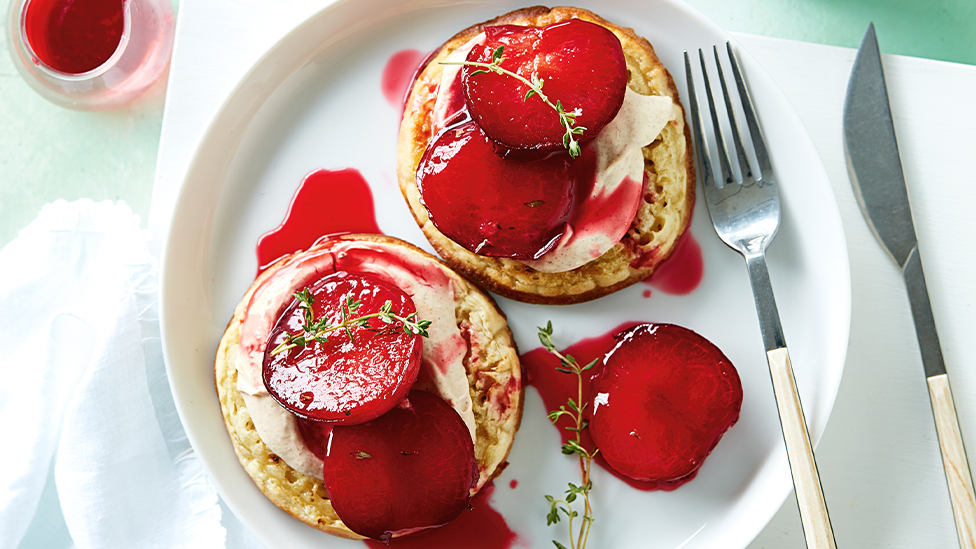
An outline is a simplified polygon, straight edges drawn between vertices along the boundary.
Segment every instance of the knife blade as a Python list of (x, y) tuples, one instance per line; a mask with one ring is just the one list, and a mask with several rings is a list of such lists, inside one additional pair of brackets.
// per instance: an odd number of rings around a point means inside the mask
[(907, 189), (901, 165), (876, 34), (872, 23), (867, 30), (854, 62), (844, 107), (844, 143), (850, 177), (857, 201), (870, 228), (885, 250), (902, 270), (909, 298), (934, 415), (960, 547), (976, 548), (976, 496), (953, 401), (924, 277)]

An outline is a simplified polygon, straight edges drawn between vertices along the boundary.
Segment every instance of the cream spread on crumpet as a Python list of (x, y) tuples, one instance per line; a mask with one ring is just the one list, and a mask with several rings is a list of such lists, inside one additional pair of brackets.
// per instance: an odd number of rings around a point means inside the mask
[(255, 290), (247, 306), (241, 328), (240, 347), (237, 360), (237, 388), (243, 397), (257, 432), (268, 448), (296, 470), (313, 478), (322, 479), (322, 461), (304, 443), (294, 416), (278, 404), (267, 391), (262, 380), (262, 366), (268, 337), (280, 313), (293, 300), (293, 294), (326, 274), (342, 271), (376, 276), (403, 290), (414, 302), (419, 318), (433, 321), (428, 329), (429, 337), (423, 339), (423, 357), (420, 377), (423, 387), (448, 402), (460, 415), (474, 440), (476, 431), (469, 386), (463, 362), (469, 346), (459, 331), (455, 317), (453, 282), (437, 267), (418, 260), (415, 254), (405, 253), (399, 248), (377, 242), (347, 242), (337, 243), (327, 248), (295, 256), (279, 268)]
[(627, 88), (621, 109), (611, 122), (603, 128), (588, 148), (595, 155), (596, 175), (590, 192), (571, 213), (563, 238), (539, 259), (520, 261), (538, 271), (550, 273), (570, 271), (600, 257), (622, 239), (630, 229), (644, 195), (644, 160), (642, 148), (654, 141), (669, 122), (681, 116), (671, 97), (642, 95)]

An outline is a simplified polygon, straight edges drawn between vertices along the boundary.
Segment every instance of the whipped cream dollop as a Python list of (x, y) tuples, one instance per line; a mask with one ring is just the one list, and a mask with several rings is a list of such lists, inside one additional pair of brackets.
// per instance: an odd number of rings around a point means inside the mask
[(449, 403), (459, 414), (475, 440), (475, 423), (468, 383), (463, 361), (468, 346), (458, 327), (454, 307), (454, 288), (451, 279), (434, 263), (424, 260), (405, 248), (374, 242), (336, 241), (297, 256), (279, 268), (256, 288), (247, 305), (241, 325), (241, 337), (236, 365), (238, 373), (237, 387), (245, 402), (259, 436), (269, 449), (298, 472), (321, 480), (323, 463), (306, 445), (299, 431), (297, 419), (275, 401), (264, 386), (262, 374), (263, 360), (268, 338), (278, 317), (291, 301), (294, 293), (322, 277), (340, 271), (376, 276), (401, 289), (413, 300), (419, 318), (432, 321), (424, 340), (420, 378), (425, 389), (436, 394)]
[[(595, 166), (592, 180), (583, 182), (585, 188), (574, 204), (561, 239), (540, 258), (519, 261), (540, 272), (552, 273), (570, 271), (600, 257), (622, 239), (630, 228), (644, 195), (644, 161), (642, 148), (652, 143), (669, 123), (683, 115), (670, 96), (644, 96), (627, 88), (622, 106), (612, 121), (603, 128), (597, 136), (583, 145), (583, 155), (575, 161), (593, 162)], [(461, 65), (445, 65), (437, 89), (437, 96), (432, 111), (432, 135), (436, 136), (466, 108), (461, 87)], [(445, 62), (463, 62), (473, 47), (486, 39), (482, 32), (447, 56)]]

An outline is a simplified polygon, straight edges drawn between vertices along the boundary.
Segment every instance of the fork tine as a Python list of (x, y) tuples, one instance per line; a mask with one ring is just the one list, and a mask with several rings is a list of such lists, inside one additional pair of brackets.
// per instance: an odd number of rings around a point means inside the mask
[(764, 138), (759, 126), (753, 102), (744, 81), (739, 63), (730, 42), (726, 43), (732, 69), (753, 143), (762, 178), (769, 179), (772, 174), (772, 169)]
[(741, 172), (744, 180), (752, 177), (752, 173), (751, 166), (745, 154), (741, 139), (741, 133), (739, 129), (736, 117), (722, 66), (718, 53), (717, 46), (713, 46), (713, 52), (722, 89), (725, 104), (732, 132), (733, 141)]
[(699, 55), (706, 94), (708, 101), (716, 142), (718, 149), (720, 164), (724, 180), (724, 185), (729, 185), (734, 183), (734, 177), (730, 165), (728, 151), (720, 124), (708, 76), (704, 55), (701, 49), (699, 49)]
[(703, 124), (692, 72), (690, 59), (687, 49), (684, 54), (686, 77), (694, 136), (697, 154), (701, 169), (701, 179), (705, 187), (706, 192), (711, 191), (717, 191), (714, 175), (710, 159), (710, 153), (707, 142), (704, 137)]

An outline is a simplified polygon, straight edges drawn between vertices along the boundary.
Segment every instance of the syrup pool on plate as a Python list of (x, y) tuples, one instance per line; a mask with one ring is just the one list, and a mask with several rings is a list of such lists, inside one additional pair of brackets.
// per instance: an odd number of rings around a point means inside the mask
[[(680, 238), (673, 251), (671, 256), (657, 268), (651, 276), (643, 282), (667, 294), (674, 295), (687, 295), (699, 287), (704, 275), (704, 262), (700, 246), (690, 231), (686, 231)], [(643, 294), (645, 298), (650, 297), (651, 293), (646, 289)]]
[(372, 194), (369, 185), (358, 170), (348, 168), (339, 170), (317, 170), (307, 175), (297, 189), (285, 217), (278, 227), (260, 237), (256, 250), (260, 272), (284, 257), (308, 248), (325, 235), (341, 233), (367, 233), (382, 234), (377, 224)]
[(10, 52), (16, 66), (29, 85), (45, 98), (62, 106), (85, 110), (97, 110), (118, 107), (133, 100), (149, 88), (163, 73), (168, 65), (173, 41), (173, 12), (168, 0), (13, 0), (9, 7), (7, 37)]
[(405, 49), (394, 53), (388, 60), (382, 73), (381, 88), (386, 101), (393, 107), (402, 110), (407, 94), (420, 71), (425, 67), (432, 54), (415, 49)]
[[(463, 547), (467, 549), (511, 549), (519, 544), (519, 537), (507, 525), (504, 519), (490, 504), (491, 497), (495, 489), (494, 484), (488, 483), (470, 500), (470, 509), (465, 510), (458, 518), (444, 526), (417, 534), (391, 540), (389, 547), (400, 549), (453, 549)], [(371, 549), (382, 549), (388, 546), (374, 540), (366, 540), (364, 544)]]

